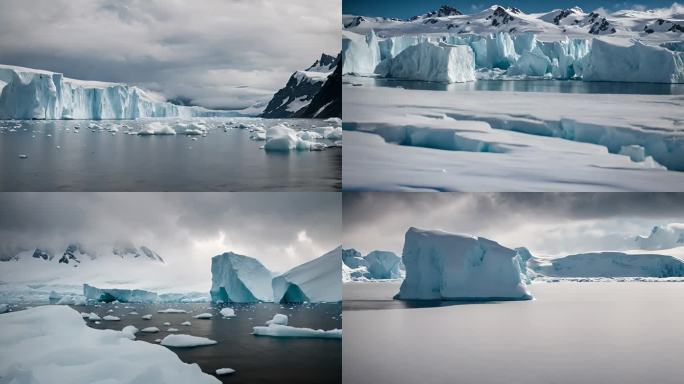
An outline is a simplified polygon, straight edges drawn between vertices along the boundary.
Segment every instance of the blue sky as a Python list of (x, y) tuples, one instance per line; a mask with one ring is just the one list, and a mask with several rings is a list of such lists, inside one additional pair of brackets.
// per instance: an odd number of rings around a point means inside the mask
[(447, 4), (458, 9), (464, 13), (472, 13), (480, 11), (496, 3), (503, 5), (517, 7), (528, 13), (548, 11), (557, 8), (568, 8), (576, 5), (581, 7), (587, 12), (601, 7), (610, 11), (622, 9), (648, 9), (669, 7), (673, 4), (673, 0), (616, 1), (586, 0), (558, 0), (551, 2), (547, 0), (518, 0), (498, 1), (494, 0), (490, 2), (479, 0), (471, 1), (427, 0), (418, 1), (414, 0), (343, 0), (343, 13), (348, 14), (407, 18), (414, 15), (423, 14), (430, 10), (438, 8), (441, 4)]

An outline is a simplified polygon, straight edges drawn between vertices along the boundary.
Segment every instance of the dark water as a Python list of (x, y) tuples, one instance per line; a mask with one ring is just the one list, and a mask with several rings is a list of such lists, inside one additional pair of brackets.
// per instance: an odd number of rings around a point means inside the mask
[(684, 94), (684, 84), (631, 83), (603, 82), (586, 82), (574, 80), (543, 80), (539, 79), (521, 80), (478, 80), (474, 82), (448, 84), (444, 83), (390, 79), (350, 77), (345, 82), (350, 85), (400, 88), (416, 90), (457, 91), (491, 91), (569, 93), (600, 94), (637, 94), (660, 95), (679, 95)]
[[(218, 377), (222, 382), (234, 384), (241, 383), (341, 383), (342, 340), (326, 339), (278, 338), (251, 335), (252, 327), (262, 325), (277, 313), (289, 315), (289, 325), (319, 329), (342, 329), (341, 304), (284, 305), (268, 303), (249, 305), (231, 305), (237, 316), (226, 320), (219, 313), (220, 308), (207, 303), (195, 304), (103, 304), (99, 306), (72, 306), (80, 312), (94, 312), (102, 317), (108, 314), (120, 317), (122, 321), (102, 321), (98, 324), (87, 322), (92, 328), (120, 330), (127, 325), (133, 325), (139, 329), (155, 326), (161, 330), (157, 333), (137, 333), (137, 339), (154, 343), (156, 339), (161, 339), (170, 334), (187, 334), (209, 338), (218, 341), (216, 345), (187, 348), (170, 348), (185, 362), (198, 364), (204, 372), (214, 375), (216, 368), (233, 368), (237, 372), (231, 375)], [(184, 309), (191, 313), (177, 314), (161, 314), (156, 311), (167, 308)], [(215, 316), (212, 320), (195, 319), (193, 316), (207, 311)], [(140, 317), (146, 314), (152, 314), (152, 320), (144, 320)], [(170, 327), (175, 328), (180, 332), (165, 332)], [(185, 321), (191, 321), (191, 326), (179, 325)], [(163, 322), (170, 322), (171, 326), (164, 326)], [(129, 315), (133, 310), (139, 315)], [(112, 314), (106, 311), (113, 309)]]
[[(171, 136), (144, 136), (126, 135), (121, 129), (115, 136), (108, 132), (83, 129), (90, 123), (86, 121), (0, 121), (0, 161), (0, 191), (269, 191), (339, 191), (341, 187), (341, 148), (330, 148), (324, 151), (292, 151), (288, 153), (268, 153), (260, 148), (265, 142), (251, 140), (249, 130), (234, 129), (224, 132), (222, 128), (211, 129), (207, 137), (198, 137), (197, 142), (182, 134)], [(321, 121), (298, 119), (288, 121), (293, 128), (307, 128), (314, 124), (319, 126), (330, 125)], [(145, 123), (138, 121), (96, 122), (100, 125), (123, 124), (136, 128)], [(283, 120), (261, 120), (266, 128)], [(10, 133), (9, 128), (20, 123), (21, 127)], [(80, 133), (74, 133), (73, 126), (81, 125)], [(29, 156), (23, 160), (20, 155)]]

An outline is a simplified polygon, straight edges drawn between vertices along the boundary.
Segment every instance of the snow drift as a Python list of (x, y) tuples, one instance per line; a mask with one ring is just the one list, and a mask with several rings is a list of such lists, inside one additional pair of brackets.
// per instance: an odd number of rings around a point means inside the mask
[(341, 287), (341, 246), (321, 256), (298, 266), (273, 279), (272, 284), (274, 302), (289, 302), (293, 303), (312, 302), (337, 302), (342, 300)]
[(238, 303), (261, 302), (270, 302), (273, 298), (273, 294), (271, 288), (271, 273), (257, 260), (253, 258), (229, 252), (219, 255), (213, 257), (211, 269), (212, 273), (212, 286), (210, 291), (211, 297), (213, 302), (234, 302)]
[(406, 275), (396, 299), (437, 300), (492, 300), (496, 299), (525, 300), (532, 298), (523, 279), (517, 252), (485, 238), (454, 234), (438, 231), (430, 231), (411, 228), (406, 233), (402, 258), (406, 269)]

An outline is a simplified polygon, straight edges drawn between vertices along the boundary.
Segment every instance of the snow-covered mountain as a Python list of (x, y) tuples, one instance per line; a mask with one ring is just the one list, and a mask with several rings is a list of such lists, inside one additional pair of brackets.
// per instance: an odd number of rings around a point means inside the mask
[(684, 224), (678, 223), (673, 223), (662, 226), (654, 226), (648, 236), (635, 236), (633, 247), (635, 248), (647, 250), (660, 250), (678, 247), (684, 247)]
[(0, 65), (0, 119), (134, 119), (148, 117), (193, 117), (234, 116), (234, 112), (209, 110), (201, 107), (177, 105), (167, 101), (163, 96), (134, 86), (116, 83), (78, 80), (65, 77), (60, 73), (7, 65)]
[[(271, 118), (304, 117), (319, 118), (340, 117), (341, 113), (333, 114), (337, 103), (341, 111), (341, 72), (336, 75), (336, 69), (340, 60), (340, 56), (336, 57), (324, 54), (310, 66), (302, 71), (297, 71), (292, 74), (285, 86), (276, 92), (262, 113), (260, 117)], [(335, 85), (339, 82), (339, 86)]]
[(162, 257), (154, 251), (145, 246), (138, 246), (128, 243), (124, 243), (118, 244), (107, 250), (96, 251), (88, 249), (78, 242), (72, 242), (62, 251), (57, 251), (48, 247), (25, 248), (17, 247), (10, 248), (0, 252), (0, 261), (5, 262), (13, 261), (18, 262), (28, 259), (33, 259), (62, 264), (70, 265), (77, 267), (84, 262), (106, 259), (145, 260), (163, 264), (165, 263)]

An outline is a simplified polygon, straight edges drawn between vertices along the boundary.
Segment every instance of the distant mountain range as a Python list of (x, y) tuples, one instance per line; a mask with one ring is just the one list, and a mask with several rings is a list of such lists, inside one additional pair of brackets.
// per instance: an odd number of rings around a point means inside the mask
[(77, 266), (81, 263), (88, 260), (96, 260), (102, 257), (117, 257), (123, 259), (134, 259), (149, 260), (164, 264), (165, 262), (161, 256), (146, 246), (135, 246), (131, 244), (119, 244), (113, 247), (110, 255), (95, 252), (87, 249), (77, 242), (73, 242), (62, 252), (56, 252), (45, 247), (27, 248), (16, 247), (7, 249), (0, 251), (0, 261), (6, 262), (11, 261), (18, 261), (23, 258), (30, 257), (43, 260), (47, 262), (55, 262)]

